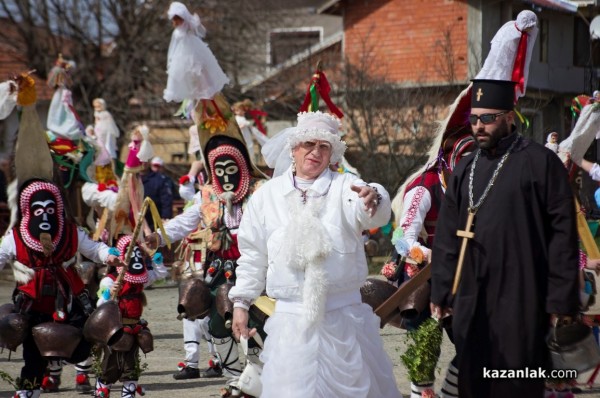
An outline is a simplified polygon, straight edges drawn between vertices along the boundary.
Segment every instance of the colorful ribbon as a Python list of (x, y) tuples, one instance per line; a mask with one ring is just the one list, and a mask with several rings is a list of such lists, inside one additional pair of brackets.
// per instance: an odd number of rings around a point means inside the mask
[(329, 110), (339, 118), (343, 117), (341, 110), (334, 105), (329, 95), (331, 88), (325, 75), (321, 70), (317, 70), (311, 79), (311, 82), (305, 96), (304, 101), (300, 108), (299, 112), (315, 111), (318, 110), (318, 101), (319, 95), (327, 105)]
[(590, 97), (584, 94), (581, 94), (573, 98), (570, 109), (572, 114), (573, 119), (574, 119), (578, 118), (580, 113), (584, 106), (588, 105), (590, 101)]
[(74, 164), (64, 159), (66, 159), (66, 157), (59, 155), (55, 154), (51, 154), (54, 161), (56, 163), (61, 167), (68, 170), (69, 174), (68, 182), (64, 183), (64, 188), (69, 188), (73, 180), (75, 172), (78, 166)]
[(530, 123), (527, 117), (526, 117), (522, 114), (516, 109), (514, 109), (515, 114), (516, 114), (521, 122), (525, 127), (523, 130), (523, 131), (527, 131), (529, 129), (530, 125)]
[(154, 231), (160, 229), (162, 237), (166, 244), (169, 249), (171, 248), (171, 243), (169, 238), (165, 231), (163, 226), (161, 217), (156, 205), (148, 196), (146, 199), (148, 206), (150, 210), (154, 225)]

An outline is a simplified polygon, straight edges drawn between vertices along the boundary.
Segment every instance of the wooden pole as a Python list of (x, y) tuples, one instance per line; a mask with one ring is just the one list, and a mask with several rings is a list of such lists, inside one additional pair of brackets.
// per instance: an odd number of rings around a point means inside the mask
[(417, 289), (418, 287), (427, 282), (431, 275), (431, 263), (429, 263), (410, 279), (403, 284), (385, 301), (377, 308), (375, 310), (375, 314), (379, 316), (381, 320), (380, 328), (383, 327), (390, 319), (393, 314), (394, 310), (398, 308), (399, 304)]
[[(152, 200), (150, 197), (146, 197), (139, 215), (132, 235), (132, 239), (131, 243), (128, 248), (127, 252), (124, 259), (124, 265), (121, 270), (114, 284), (121, 284), (127, 271), (129, 262), (130, 261), (137, 238), (142, 228), (142, 226), (145, 216), (147, 210)], [(118, 295), (119, 291), (115, 290), (111, 296), (111, 300), (115, 300)]]
[(578, 233), (583, 246), (588, 257), (592, 259), (600, 259), (600, 251), (592, 235), (588, 225), (584, 214), (581, 209), (579, 201), (575, 199), (576, 212), (577, 224)]

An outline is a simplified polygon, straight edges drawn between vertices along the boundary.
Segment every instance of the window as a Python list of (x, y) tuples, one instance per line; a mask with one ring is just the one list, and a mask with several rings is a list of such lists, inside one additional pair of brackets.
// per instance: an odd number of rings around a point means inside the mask
[(596, 67), (600, 66), (600, 40), (590, 40), (589, 27), (581, 18), (575, 18), (574, 47), (574, 55), (573, 64), (580, 67), (589, 66)]
[(539, 46), (540, 51), (539, 54), (539, 63), (548, 63), (548, 52), (549, 30), (549, 23), (548, 19), (540, 19), (539, 24), (540, 27), (538, 36)]
[(275, 66), (281, 64), (291, 58), (291, 57), (308, 49), (322, 40), (323, 31), (321, 27), (307, 28), (275, 29), (269, 33), (268, 52), (268, 62), (270, 66)]

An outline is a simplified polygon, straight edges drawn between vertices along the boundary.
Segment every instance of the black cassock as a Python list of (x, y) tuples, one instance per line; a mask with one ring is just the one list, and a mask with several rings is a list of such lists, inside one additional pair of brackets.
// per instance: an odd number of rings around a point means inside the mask
[(481, 196), (502, 156), (515, 139), (519, 140), (503, 166), (487, 198), (477, 212), (474, 221), (474, 238), (468, 241), (460, 284), (455, 299), (451, 293), (462, 238), (457, 237), (456, 232), (465, 228), (469, 203), (469, 177), (474, 152), (459, 163), (450, 179), (437, 224), (432, 256), (432, 302), (443, 307), (452, 306), (454, 312), (453, 329), (458, 359), (460, 397), (543, 397), (544, 379), (483, 379), (484, 368), (502, 370), (550, 368), (545, 340), (549, 329), (549, 314), (575, 314), (578, 310), (578, 246), (574, 199), (565, 167), (554, 153), (538, 144), (513, 134), (500, 141), (495, 156), (483, 150), (475, 168), (473, 197), (475, 205)]

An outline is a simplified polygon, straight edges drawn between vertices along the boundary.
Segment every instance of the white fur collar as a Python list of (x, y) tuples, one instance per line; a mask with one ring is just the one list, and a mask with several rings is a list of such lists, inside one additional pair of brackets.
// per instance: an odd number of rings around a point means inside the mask
[(327, 289), (327, 276), (323, 266), (324, 260), (330, 253), (332, 249), (331, 239), (319, 217), (327, 197), (309, 198), (306, 204), (302, 204), (302, 197), (297, 190), (291, 194), (286, 196), (290, 212), (290, 220), (285, 229), (282, 251), (286, 256), (287, 265), (293, 270), (304, 271), (304, 281), (302, 297), (306, 320), (311, 324), (315, 323), (322, 319), (325, 311), (325, 301)]

